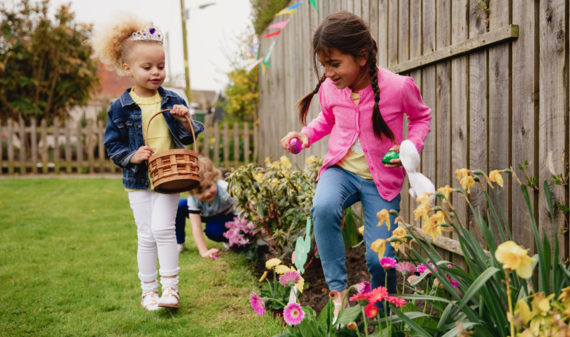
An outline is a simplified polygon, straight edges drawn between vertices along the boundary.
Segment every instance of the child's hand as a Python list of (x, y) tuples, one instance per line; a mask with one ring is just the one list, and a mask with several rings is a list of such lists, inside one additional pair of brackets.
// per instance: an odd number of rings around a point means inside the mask
[[(392, 164), (384, 165), (389, 168), (395, 168), (400, 167), (402, 166), (401, 159), (397, 158), (399, 159), (393, 159), (389, 162)], [(394, 145), (393, 147), (388, 150), (391, 151), (395, 151), (399, 153), (400, 147), (400, 145)]]
[(303, 150), (304, 149), (309, 147), (309, 138), (307, 134), (300, 132), (302, 133), (294, 132), (289, 132), (281, 141), (282, 148), (290, 152), (289, 145), (290, 140), (293, 138), (298, 138), (302, 145)]
[(218, 258), (219, 254), (219, 250), (214, 248), (211, 249), (203, 253), (201, 253), (202, 258), (210, 258), (214, 259)]
[(187, 115), (189, 119), (189, 109), (183, 105), (174, 105), (171, 111), (170, 112), (172, 116), (182, 122), (186, 122), (187, 121), (186, 117)]
[(154, 152), (149, 146), (141, 146), (135, 153), (131, 158), (130, 161), (131, 163), (138, 164), (150, 158)]

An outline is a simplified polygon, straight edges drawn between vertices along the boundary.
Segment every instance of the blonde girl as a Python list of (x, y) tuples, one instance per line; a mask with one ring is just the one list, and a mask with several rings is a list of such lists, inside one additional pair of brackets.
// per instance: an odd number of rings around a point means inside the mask
[[(137, 258), (142, 291), (141, 305), (149, 311), (158, 310), (165, 307), (179, 308), (178, 274), (180, 270), (178, 266), (178, 253), (174, 226), (179, 194), (168, 195), (155, 193), (149, 176), (146, 162), (153, 153), (179, 148), (192, 143), (191, 126), (185, 117), (190, 114), (185, 101), (177, 95), (161, 87), (166, 75), (165, 70), (165, 55), (163, 47), (163, 36), (159, 29), (150, 23), (133, 16), (126, 15), (96, 32), (91, 42), (94, 50), (94, 57), (111, 69), (134, 80), (134, 86), (126, 89), (125, 93), (111, 105), (108, 111), (108, 120), (105, 132), (104, 145), (109, 156), (115, 164), (123, 169), (123, 185), (127, 193), (137, 228), (138, 242)], [(147, 123), (155, 113), (166, 109), (172, 110), (154, 118), (148, 132), (148, 145), (144, 142)], [(159, 262), (162, 288), (162, 297), (158, 297), (157, 264), (157, 257)], [(202, 123), (192, 122), (194, 131), (199, 134), (203, 129)]]

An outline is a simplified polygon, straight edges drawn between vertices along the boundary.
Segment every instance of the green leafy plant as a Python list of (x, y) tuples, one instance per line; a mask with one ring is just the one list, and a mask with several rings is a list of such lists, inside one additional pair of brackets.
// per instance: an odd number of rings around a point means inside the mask
[(528, 174), (528, 162), (529, 161), (525, 160), (524, 166), (519, 163), (518, 168), (525, 174), (527, 183), (527, 186), (537, 191), (539, 190), (538, 183), (538, 179), (535, 177)]

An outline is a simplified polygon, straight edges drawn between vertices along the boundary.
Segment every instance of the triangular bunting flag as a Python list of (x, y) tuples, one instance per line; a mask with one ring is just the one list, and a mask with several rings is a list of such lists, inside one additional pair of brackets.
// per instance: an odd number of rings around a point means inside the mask
[(317, 3), (316, 5), (316, 0), (309, 0), (309, 1), (313, 7), (314, 7), (317, 12), (318, 12)]
[(284, 21), (278, 22), (267, 27), (266, 29), (281, 29), (285, 27), (289, 21), (290, 20), (288, 20)]
[(259, 59), (257, 60), (256, 60), (246, 68), (246, 72), (248, 73), (252, 70), (259, 64), (263, 61), (263, 59)]
[(276, 36), (280, 35), (280, 34), (282, 30), (278, 30), (280, 31), (277, 31), (273, 33), (268, 34), (262, 37), (260, 40)]

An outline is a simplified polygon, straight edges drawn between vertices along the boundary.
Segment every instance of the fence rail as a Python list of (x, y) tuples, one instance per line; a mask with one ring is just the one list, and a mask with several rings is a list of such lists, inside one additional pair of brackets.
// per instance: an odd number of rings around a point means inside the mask
[[(39, 125), (33, 118), (28, 125), (22, 120), (16, 122), (9, 118), (6, 122), (0, 119), (0, 174), (26, 174), (71, 173), (75, 174), (90, 173), (119, 173), (120, 169), (110, 159), (106, 153), (103, 144), (105, 127), (102, 121), (95, 122), (88, 122), (86, 126), (82, 122), (75, 123), (68, 121), (62, 123), (57, 119), (49, 127), (44, 119)], [(257, 148), (256, 126), (252, 128), (246, 123), (241, 127), (235, 122), (230, 130), (228, 123), (224, 121), (222, 125), (215, 124), (207, 127), (205, 131), (198, 136), (198, 149), (200, 154), (208, 157), (214, 161), (216, 165), (227, 168), (254, 161)], [(193, 149), (192, 145), (188, 148)]]

